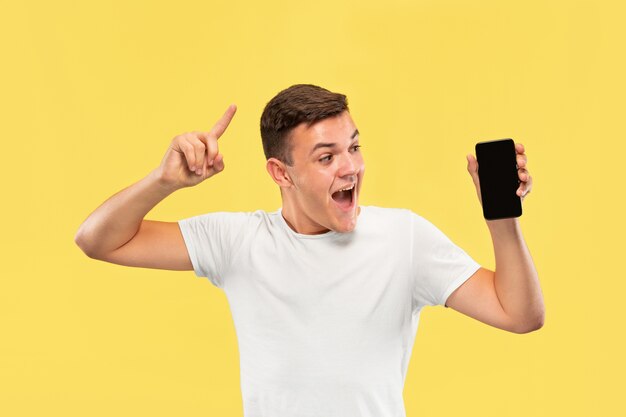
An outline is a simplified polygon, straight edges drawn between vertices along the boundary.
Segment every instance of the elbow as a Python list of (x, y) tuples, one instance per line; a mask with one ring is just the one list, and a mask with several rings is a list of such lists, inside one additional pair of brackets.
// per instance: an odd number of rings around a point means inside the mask
[(85, 232), (81, 229), (79, 229), (74, 237), (74, 241), (77, 246), (90, 258), (94, 259), (98, 259), (97, 253), (94, 250), (93, 245), (89, 244), (89, 239), (85, 236)]
[(528, 318), (524, 321), (520, 323), (511, 330), (513, 333), (522, 334), (530, 333), (536, 331), (540, 329), (544, 326), (545, 320), (545, 311), (541, 310), (530, 318)]

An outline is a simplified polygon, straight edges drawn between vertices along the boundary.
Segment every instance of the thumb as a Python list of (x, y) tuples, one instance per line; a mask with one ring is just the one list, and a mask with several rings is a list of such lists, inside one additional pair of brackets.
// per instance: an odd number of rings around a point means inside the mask
[(224, 168), (223, 154), (218, 154), (215, 158), (213, 164), (213, 168), (214, 168), (216, 172), (221, 172)]
[(473, 155), (469, 154), (466, 157), (468, 162), (467, 167), (467, 169), (472, 178), (474, 182), (474, 183), (478, 185), (478, 164), (476, 159)]
[(478, 163), (476, 159), (473, 155), (469, 154), (466, 156), (468, 162), (467, 169), (472, 178), (474, 184), (476, 189), (477, 195), (482, 205), (482, 199), (480, 187), (480, 183), (478, 175)]

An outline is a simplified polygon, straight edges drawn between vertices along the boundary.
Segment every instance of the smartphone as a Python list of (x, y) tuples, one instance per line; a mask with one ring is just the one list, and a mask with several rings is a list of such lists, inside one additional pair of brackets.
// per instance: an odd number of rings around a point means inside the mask
[(475, 145), (482, 202), (483, 213), (485, 220), (492, 220), (518, 217), (522, 215), (521, 197), (516, 194), (520, 181), (518, 175), (515, 145), (513, 140), (509, 138), (497, 140), (480, 142)]

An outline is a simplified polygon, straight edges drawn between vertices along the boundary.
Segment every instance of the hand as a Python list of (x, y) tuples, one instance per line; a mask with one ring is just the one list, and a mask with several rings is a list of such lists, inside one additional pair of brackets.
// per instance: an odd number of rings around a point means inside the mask
[[(520, 181), (520, 185), (516, 192), (521, 198), (522, 202), (526, 196), (532, 190), (532, 178), (527, 169), (527, 158), (524, 147), (521, 143), (515, 144), (518, 175)], [(482, 203), (478, 173), (478, 164), (476, 159), (472, 154), (468, 154), (467, 157), (468, 162), (467, 169), (472, 178), (476, 188), (479, 200)]]
[(186, 187), (194, 186), (220, 172), (224, 169), (223, 155), (218, 152), (218, 141), (228, 126), (236, 111), (237, 107), (233, 104), (228, 107), (226, 111), (209, 132), (197, 132), (185, 133), (174, 137), (160, 165), (156, 170), (156, 174), (163, 185), (174, 190)]

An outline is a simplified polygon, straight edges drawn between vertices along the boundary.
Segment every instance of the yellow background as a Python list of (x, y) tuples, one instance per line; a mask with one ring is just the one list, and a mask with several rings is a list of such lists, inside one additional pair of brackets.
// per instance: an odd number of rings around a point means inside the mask
[(522, 227), (542, 283), (547, 310), (545, 327), (536, 333), (517, 335), (492, 328), (440, 306), (423, 311), (404, 391), (407, 416), (623, 416), (624, 340), (624, 186), (625, 8), (620, 1), (281, 1), (80, 2), (63, 0), (3, 2), (0, 23), (2, 65), (0, 69), (2, 137), (2, 264), (0, 283), (0, 416), (242, 416), (236, 336), (225, 294), (191, 272), (174, 272), (124, 267), (88, 259), (72, 241), (81, 222), (108, 197), (143, 177), (159, 164), (172, 138), (181, 132), (209, 129), (232, 101), (240, 108), (220, 144), (227, 166), (223, 173), (192, 189), (180, 190), (157, 206), (146, 218), (172, 221), (215, 210), (274, 210), (280, 206), (279, 192), (265, 172), (258, 119), (268, 99), (293, 83), (313, 83), (348, 95), (352, 115), (360, 132), (367, 167), (361, 204), (411, 208), (430, 220), (485, 267), (495, 268), (491, 242), (464, 159), (478, 141), (510, 137), (526, 146), (535, 187), (524, 204)]

